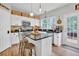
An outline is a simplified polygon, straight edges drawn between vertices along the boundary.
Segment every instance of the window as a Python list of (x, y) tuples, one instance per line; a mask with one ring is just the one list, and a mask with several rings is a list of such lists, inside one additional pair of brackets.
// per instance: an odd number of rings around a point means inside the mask
[(67, 20), (67, 34), (68, 38), (73, 39), (75, 39), (76, 41), (77, 37), (77, 16), (71, 16), (73, 17), (68, 17)]
[(52, 29), (52, 28), (54, 24), (55, 17), (53, 15), (52, 17), (48, 17), (48, 18), (41, 19), (41, 27), (44, 29)]
[(47, 29), (47, 19), (45, 18), (41, 20), (41, 25), (42, 29)]

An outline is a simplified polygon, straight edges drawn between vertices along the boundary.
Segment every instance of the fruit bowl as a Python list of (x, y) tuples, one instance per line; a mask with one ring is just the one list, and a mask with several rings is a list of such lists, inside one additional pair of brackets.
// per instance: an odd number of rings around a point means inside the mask
[(32, 32), (32, 35), (36, 36), (40, 34), (39, 32)]

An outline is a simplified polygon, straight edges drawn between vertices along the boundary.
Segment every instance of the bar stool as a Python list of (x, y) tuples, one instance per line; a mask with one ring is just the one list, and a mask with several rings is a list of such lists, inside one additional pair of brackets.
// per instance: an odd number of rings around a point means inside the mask
[(32, 56), (33, 53), (31, 52), (34, 51), (34, 55), (36, 56), (36, 52), (35, 45), (31, 43), (27, 43), (29, 44), (25, 45), (25, 49), (29, 49), (30, 50), (29, 55), (30, 56)]
[(25, 45), (28, 44), (28, 40), (24, 39), (20, 41), (19, 50), (19, 54), (22, 56), (26, 55), (25, 54)]
[(28, 43), (28, 40), (24, 38), (22, 41), (20, 41), (19, 51), (20, 50), (19, 52), (21, 52), (21, 56), (25, 56), (26, 54), (25, 52), (27, 48), (28, 49), (30, 50), (29, 55), (30, 56), (32, 56), (32, 51), (34, 51), (34, 55), (36, 56), (36, 52), (35, 45), (31, 43)]

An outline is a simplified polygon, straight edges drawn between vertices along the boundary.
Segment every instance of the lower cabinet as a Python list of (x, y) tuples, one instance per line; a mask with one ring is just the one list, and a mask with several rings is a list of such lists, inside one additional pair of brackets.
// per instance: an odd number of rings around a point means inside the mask
[(52, 37), (50, 37), (42, 39), (36, 41), (27, 37), (26, 37), (29, 42), (29, 43), (33, 43), (36, 47), (35, 46), (36, 51), (36, 55), (39, 56), (52, 56)]
[(57, 46), (61, 46), (61, 34), (63, 33), (54, 33), (54, 45)]
[(11, 37), (10, 35), (11, 39), (11, 45), (19, 43), (19, 40), (18, 33), (11, 33)]

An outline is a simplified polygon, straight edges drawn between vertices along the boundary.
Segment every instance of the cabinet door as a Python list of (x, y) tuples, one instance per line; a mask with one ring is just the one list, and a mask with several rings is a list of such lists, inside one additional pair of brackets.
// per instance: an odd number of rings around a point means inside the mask
[(51, 56), (52, 54), (52, 36), (47, 38), (42, 39), (42, 40), (41, 44), (42, 42), (41, 47), (42, 56)]
[(11, 46), (10, 43), (10, 37), (9, 39), (10, 34), (8, 32), (10, 29), (10, 15), (9, 11), (8, 11), (1, 9), (0, 10), (0, 51), (2, 51)]
[(19, 43), (19, 40), (18, 33), (11, 33), (11, 37), (10, 35), (11, 41), (11, 45)]
[(11, 16), (11, 25), (21, 25), (21, 20), (22, 20), (20, 16), (12, 15)]
[(57, 46), (61, 46), (61, 33), (54, 33), (54, 44)]

